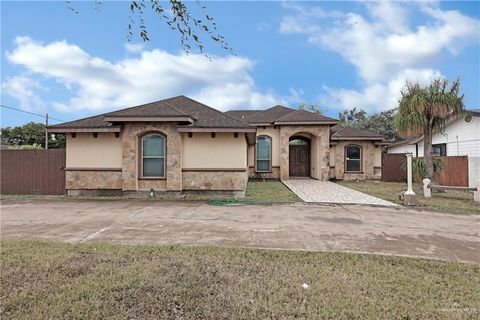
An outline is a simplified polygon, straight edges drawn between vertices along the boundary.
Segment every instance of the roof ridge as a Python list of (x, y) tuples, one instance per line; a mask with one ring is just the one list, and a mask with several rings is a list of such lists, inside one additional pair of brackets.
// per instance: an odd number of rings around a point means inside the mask
[[(174, 110), (182, 114), (192, 118), (195, 120), (198, 120), (191, 116), (192, 115), (187, 114), (181, 110), (173, 106), (164, 100), (159, 102), (163, 103)], [(170, 99), (165, 99), (168, 100)]]
[(280, 120), (291, 115), (298, 112), (299, 111), (303, 111), (299, 109), (298, 109), (296, 110), (295, 110), (275, 120), (275, 122), (278, 121), (282, 121)]
[(341, 129), (335, 132), (332, 136), (332, 137), (345, 130), (347, 127), (340, 124), (338, 124), (341, 128)]
[(263, 112), (261, 113), (266, 112), (272, 109), (280, 107), (285, 109), (289, 109), (293, 111), (291, 113), (297, 110), (291, 108), (280, 105), (277, 104), (277, 105), (271, 107), (264, 110), (260, 110), (257, 112), (252, 114), (245, 117), (245, 119), (252, 117), (258, 113)]
[(177, 109), (173, 108), (173, 106), (172, 106), (165, 101), (170, 100), (181, 97), (189, 98), (183, 95), (179, 95), (177, 96), (168, 98), (154, 101), (149, 102), (133, 106), (117, 110), (109, 112), (100, 115), (109, 115), (116, 112), (123, 111), (131, 110), (136, 108), (145, 107), (157, 103), (165, 103), (170, 107), (171, 107), (176, 111), (178, 111), (188, 116), (191, 116), (183, 112)]
[[(371, 130), (360, 128), (352, 126), (345, 126), (340, 125), (341, 127), (341, 129), (332, 134), (332, 137), (336, 137), (336, 136), (340, 137), (340, 133), (344, 132), (344, 131), (349, 129), (356, 130), (362, 132), (364, 132), (370, 134), (370, 137), (374, 137), (381, 138), (385, 139), (384, 135), (378, 133)], [(355, 136), (355, 133), (352, 135)]]
[(253, 126), (239, 119), (237, 119), (227, 114), (226, 113), (209, 106), (204, 104), (201, 102), (195, 100), (189, 97), (183, 95), (181, 96), (187, 99), (200, 104), (205, 107), (210, 109), (227, 117), (236, 121), (238, 121), (248, 126), (253, 127)]
[(51, 125), (48, 126), (50, 127), (60, 126), (74, 122), (85, 120), (97, 117), (103, 116), (108, 113), (104, 113), (104, 114), (95, 115), (82, 118), (74, 120), (68, 121), (62, 123)]
[(121, 109), (102, 114), (103, 115), (109, 115), (117, 112), (131, 110), (136, 108), (145, 107), (149, 105), (161, 102), (168, 99), (162, 99), (164, 100), (159, 100), (146, 103), (134, 106)]

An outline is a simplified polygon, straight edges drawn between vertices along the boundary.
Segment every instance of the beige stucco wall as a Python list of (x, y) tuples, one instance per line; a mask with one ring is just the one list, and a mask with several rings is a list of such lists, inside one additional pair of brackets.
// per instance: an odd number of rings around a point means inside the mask
[[(272, 141), (272, 167), (279, 167), (280, 163), (280, 129), (277, 125), (276, 127), (272, 126), (268, 126), (264, 127), (257, 127), (256, 137), (264, 135), (271, 137)], [(255, 164), (255, 159), (254, 161), (255, 153), (255, 145), (249, 145), (248, 150), (248, 166), (254, 168)]]
[(122, 141), (120, 137), (116, 138), (114, 133), (98, 133), (98, 137), (94, 138), (92, 133), (77, 133), (75, 138), (72, 138), (70, 134), (67, 134), (66, 155), (66, 168), (122, 168)]
[(247, 168), (247, 142), (244, 134), (239, 133), (237, 138), (234, 137), (234, 133), (216, 133), (215, 138), (211, 138), (211, 133), (194, 133), (190, 139), (187, 133), (182, 133), (182, 167), (185, 169), (198, 168), (202, 169), (215, 168)]
[(374, 155), (374, 166), (377, 167), (381, 167), (382, 163), (382, 148), (383, 147), (379, 146), (375, 148)]

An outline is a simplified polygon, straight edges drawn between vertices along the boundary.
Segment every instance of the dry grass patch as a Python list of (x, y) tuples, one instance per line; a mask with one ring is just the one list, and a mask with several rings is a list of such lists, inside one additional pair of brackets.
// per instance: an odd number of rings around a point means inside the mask
[[(282, 251), (228, 248), (165, 246), (128, 246), (97, 244), (71, 244), (31, 241), (2, 241), (1, 246), (1, 319), (260, 319), (325, 318), (346, 319), (357, 318), (406, 319), (445, 318), (477, 318), (479, 309), (480, 289), (479, 278), (480, 266), (476, 265), (398, 257), (392, 257), (356, 254)], [(302, 287), (303, 282), (310, 286), (306, 289)]]
[[(454, 213), (473, 213), (480, 214), (480, 203), (473, 201), (473, 192), (468, 192), (452, 190), (449, 190), (445, 193), (433, 193), (430, 199), (424, 198), (422, 185), (414, 184), (413, 187), (414, 191), (417, 195), (420, 206), (437, 210)], [(339, 181), (338, 183), (342, 185), (391, 202), (402, 204), (398, 196), (399, 193), (407, 189), (406, 183), (374, 181), (365, 181), (353, 182)]]

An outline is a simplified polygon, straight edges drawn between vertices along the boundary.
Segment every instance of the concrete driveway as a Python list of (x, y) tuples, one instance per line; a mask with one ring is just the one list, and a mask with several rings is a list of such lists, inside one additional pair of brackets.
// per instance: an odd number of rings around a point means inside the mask
[(300, 197), (303, 201), (316, 203), (339, 204), (362, 204), (380, 206), (387, 206), (398, 207), (398, 205), (394, 203), (357, 191), (329, 181), (324, 181), (308, 178), (296, 178), (298, 179), (293, 179), (282, 181), (289, 189)]
[(308, 250), (350, 251), (413, 256), (480, 263), (479, 216), (447, 214), (387, 207), (355, 206), (348, 205), (334, 206), (301, 203), (288, 205), (265, 206), (216, 207), (200, 202), (170, 202), (131, 200), (105, 201), (65, 200), (31, 200), (27, 201), (2, 201), (1, 206), (1, 239), (43, 239), (71, 242), (84, 242), (97, 241), (128, 244), (150, 243), (155, 244), (170, 244), (244, 246), (268, 248)]

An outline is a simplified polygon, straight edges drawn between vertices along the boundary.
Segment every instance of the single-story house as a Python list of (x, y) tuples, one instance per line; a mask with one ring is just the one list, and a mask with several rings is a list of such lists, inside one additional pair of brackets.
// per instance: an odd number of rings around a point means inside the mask
[[(453, 118), (448, 122), (444, 133), (439, 132), (435, 132), (432, 137), (432, 151), (434, 156), (468, 156), (468, 178), (470, 187), (474, 187), (476, 182), (480, 179), (480, 109), (471, 109), (466, 111), (463, 115)], [(408, 152), (412, 153), (414, 157), (423, 157), (424, 139), (422, 134), (417, 136), (389, 144), (387, 151), (389, 153), (404, 153)]]
[(241, 195), (244, 193), (248, 179), (276, 179), (285, 180), (291, 177), (309, 177), (320, 180), (339, 179), (381, 179), (381, 155), (385, 137), (366, 131), (337, 125), (338, 121), (320, 114), (278, 106), (263, 110), (239, 110), (222, 112), (184, 96), (163, 100), (48, 127), (50, 133), (66, 134), (66, 188), (69, 195), (125, 193), (154, 190), (158, 192), (216, 191)]

